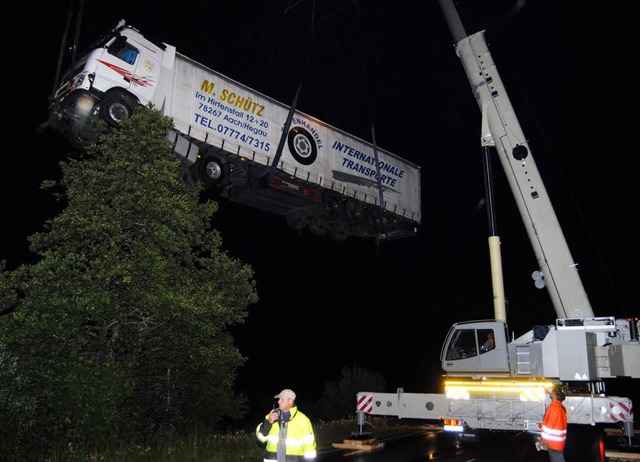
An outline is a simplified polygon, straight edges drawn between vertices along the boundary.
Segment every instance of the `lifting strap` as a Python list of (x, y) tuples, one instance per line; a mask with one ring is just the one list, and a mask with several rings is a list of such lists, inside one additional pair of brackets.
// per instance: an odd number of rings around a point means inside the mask
[[(270, 166), (259, 177), (263, 177), (275, 169), (276, 169), (281, 158), (298, 102), (304, 83), (304, 81), (311, 59), (318, 32), (319, 26), (330, 18), (344, 9), (346, 5), (337, 9), (328, 15), (316, 21), (316, 0), (313, 0), (311, 16), (311, 42), (304, 67), (299, 80), (279, 141), (273, 160)], [(380, 227), (384, 227), (383, 215), (385, 210), (384, 193), (384, 189), (382, 184), (378, 151), (373, 120), (373, 113), (370, 95), (364, 56), (364, 51), (360, 21), (357, 5), (357, 0), (353, 0), (353, 4), (356, 16), (356, 26), (358, 37), (361, 58), (365, 95), (367, 101), (368, 111), (371, 123), (371, 133), (376, 173), (376, 178), (378, 193), (378, 205), (380, 208)], [(284, 12), (280, 27), (281, 32), (284, 19), (289, 11), (294, 7), (301, 3), (301, 0), (290, 0)], [(266, 67), (267, 72), (273, 58), (273, 50)], [(263, 88), (265, 79), (264, 77), (262, 86)], [(275, 50), (275, 43), (272, 49)]]
[[(316, 0), (314, 0), (313, 4), (311, 22), (311, 30), (312, 32), (311, 43), (305, 64), (292, 102), (289, 111), (279, 142), (271, 167), (264, 172), (261, 176), (265, 175), (270, 171), (278, 167), (277, 165), (281, 158), (285, 143), (297, 105), (298, 101), (303, 85), (305, 76), (313, 53), (313, 49), (317, 34), (317, 28), (315, 22), (315, 14)], [(289, 5), (285, 10), (285, 16), (291, 7), (292, 0), (290, 0)]]
[[(71, 21), (74, 13), (74, 9), (73, 7), (75, 0), (70, 0), (70, 4), (67, 13), (67, 19), (60, 47), (58, 60), (53, 85), (52, 94), (51, 96), (53, 97), (59, 86), (60, 75), (69, 33)], [(76, 25), (73, 45), (71, 48), (72, 51), (70, 71), (70, 78), (72, 78), (75, 73), (74, 71), (77, 57), (77, 52), (79, 41), (83, 10), (84, 0), (79, 0), (80, 4), (76, 18)]]
[(376, 171), (376, 176), (379, 198), (379, 203), (381, 214), (381, 218), (385, 211), (384, 194), (384, 189), (382, 185), (381, 178), (377, 146), (375, 134), (373, 110), (371, 101), (368, 83), (366, 66), (360, 22), (357, 5), (357, 0), (353, 0), (356, 17), (356, 27), (358, 34), (361, 56), (365, 94), (368, 108), (371, 125), (371, 129), (372, 143), (374, 151), (374, 155)]

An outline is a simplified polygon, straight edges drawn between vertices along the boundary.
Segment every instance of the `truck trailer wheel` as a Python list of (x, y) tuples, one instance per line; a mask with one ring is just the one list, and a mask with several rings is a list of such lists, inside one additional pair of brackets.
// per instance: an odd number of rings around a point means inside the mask
[(325, 235), (330, 228), (330, 224), (326, 216), (322, 213), (314, 213), (309, 222), (308, 227), (311, 232), (316, 235)]
[(347, 239), (349, 235), (349, 228), (345, 220), (341, 219), (334, 222), (329, 229), (329, 233), (333, 240), (337, 242), (341, 242)]
[(344, 202), (339, 194), (334, 191), (326, 191), (323, 196), (322, 205), (323, 211), (326, 216), (330, 222), (334, 222), (340, 220), (345, 220), (346, 216), (346, 211), (345, 207)]
[(303, 209), (299, 209), (288, 212), (285, 216), (288, 226), (299, 231), (305, 226), (309, 223), (311, 215), (307, 210)]
[(215, 187), (213, 186), (219, 187), (223, 185), (227, 177), (227, 168), (223, 162), (218, 156), (212, 155), (205, 155), (204, 157), (198, 160), (197, 173), (200, 180), (206, 188)]
[(364, 207), (362, 203), (354, 199), (348, 199), (346, 203), (346, 212), (348, 218), (351, 223), (359, 223), (363, 220), (364, 214)]
[(132, 99), (132, 98), (120, 92), (107, 94), (102, 103), (100, 109), (100, 116), (106, 121), (109, 126), (116, 128), (120, 126), (121, 121), (133, 114), (136, 103)]
[(383, 226), (383, 222), (382, 213), (379, 206), (369, 206), (367, 209), (366, 217), (368, 229), (372, 234), (376, 234), (382, 231)]

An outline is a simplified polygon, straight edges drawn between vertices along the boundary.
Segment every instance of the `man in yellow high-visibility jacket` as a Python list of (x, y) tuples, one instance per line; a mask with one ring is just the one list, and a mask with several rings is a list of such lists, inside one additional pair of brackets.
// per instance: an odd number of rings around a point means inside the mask
[(316, 459), (316, 441), (311, 423), (307, 416), (298, 410), (295, 404), (296, 395), (291, 389), (285, 389), (273, 397), (278, 399), (278, 408), (272, 410), (256, 428), (256, 435), (259, 442), (266, 444), (264, 462), (295, 462), (312, 461)]

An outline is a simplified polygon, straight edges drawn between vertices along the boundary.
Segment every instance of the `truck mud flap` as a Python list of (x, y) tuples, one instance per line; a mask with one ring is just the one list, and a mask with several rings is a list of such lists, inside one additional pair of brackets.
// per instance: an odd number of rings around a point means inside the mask
[(186, 165), (192, 165), (196, 163), (199, 151), (199, 147), (190, 140), (183, 136), (173, 129), (169, 129), (166, 136), (166, 139), (173, 143), (173, 150)]
[(443, 429), (443, 433), (449, 438), (454, 440), (458, 442), (475, 442), (479, 441), (480, 437), (480, 429), (473, 429), (465, 425), (447, 425), (446, 421)]
[(466, 428), (463, 432), (457, 433), (454, 434), (456, 439), (462, 442), (479, 442), (480, 438), (479, 430)]

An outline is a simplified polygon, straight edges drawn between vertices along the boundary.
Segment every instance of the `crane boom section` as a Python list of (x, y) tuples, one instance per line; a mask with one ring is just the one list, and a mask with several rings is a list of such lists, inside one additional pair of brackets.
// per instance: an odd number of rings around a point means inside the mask
[(558, 318), (586, 318), (595, 316), (578, 273), (578, 268), (573, 259), (539, 172), (485, 40), (483, 32), (478, 32), (459, 41), (456, 46), (456, 53), (461, 60), (474, 94), (482, 113), (482, 129), (481, 140), (483, 145), (495, 147), (526, 229)]

